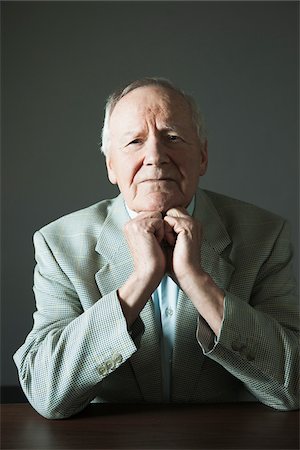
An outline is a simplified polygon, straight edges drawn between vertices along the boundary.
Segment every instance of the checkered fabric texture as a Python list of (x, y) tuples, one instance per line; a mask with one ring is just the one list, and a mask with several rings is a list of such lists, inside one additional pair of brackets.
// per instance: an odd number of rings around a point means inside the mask
[[(117, 296), (117, 289), (127, 280), (133, 269), (133, 262), (123, 232), (123, 226), (129, 219), (121, 194), (116, 199), (104, 201), (61, 218), (41, 229), (34, 237), (37, 263), (34, 276), (34, 291), (36, 299), (33, 328), (14, 357), (22, 387), (32, 405), (39, 413), (48, 418), (66, 418), (82, 410), (91, 402), (162, 402), (162, 385), (159, 348), (159, 333), (156, 327), (152, 300), (149, 299), (132, 329), (128, 331)], [(220, 334), (217, 338), (183, 292), (179, 293), (175, 341), (172, 366), (172, 402), (217, 402), (251, 400), (259, 401), (276, 409), (285, 410), (298, 408), (299, 364), (299, 317), (295, 283), (291, 265), (292, 251), (286, 222), (277, 216), (254, 206), (219, 194), (198, 189), (194, 215), (203, 225), (203, 242), (200, 250), (203, 268), (226, 293), (224, 317)]]

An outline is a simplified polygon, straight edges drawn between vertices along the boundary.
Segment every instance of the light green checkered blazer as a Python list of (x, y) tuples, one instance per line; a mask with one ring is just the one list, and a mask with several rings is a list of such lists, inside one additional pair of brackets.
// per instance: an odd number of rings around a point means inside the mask
[[(159, 350), (159, 334), (155, 324), (153, 302), (149, 299), (132, 329), (128, 332), (116, 292), (133, 271), (133, 263), (122, 229), (129, 219), (121, 194), (117, 199), (105, 201), (66, 216), (42, 228), (34, 237), (37, 264), (35, 271), (34, 282), (37, 310), (34, 314), (34, 325), (25, 342), (14, 356), (22, 386), (30, 402), (39, 413), (48, 418), (61, 418), (70, 416), (81, 410), (90, 402), (162, 402), (162, 385)], [(176, 332), (172, 368), (172, 402), (206, 402), (239, 401), (249, 396), (275, 408), (284, 410), (298, 408), (298, 332), (299, 319), (291, 266), (291, 250), (286, 224), (281, 218), (251, 205), (207, 191), (198, 190), (194, 215), (202, 223), (204, 231), (201, 254), (203, 268), (226, 293), (224, 318), (220, 335), (216, 338), (206, 323), (183, 292), (179, 292)]]

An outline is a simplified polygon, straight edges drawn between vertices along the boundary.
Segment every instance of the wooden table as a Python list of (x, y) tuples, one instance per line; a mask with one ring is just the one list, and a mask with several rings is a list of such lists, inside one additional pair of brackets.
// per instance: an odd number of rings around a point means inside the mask
[(168, 449), (299, 449), (299, 411), (283, 412), (277, 411), (256, 403), (240, 403), (236, 404), (181, 405), (91, 404), (81, 413), (71, 418), (62, 420), (48, 420), (38, 415), (29, 404), (12, 404), (2, 405), (1, 423), (2, 433), (1, 449), (64, 449)]

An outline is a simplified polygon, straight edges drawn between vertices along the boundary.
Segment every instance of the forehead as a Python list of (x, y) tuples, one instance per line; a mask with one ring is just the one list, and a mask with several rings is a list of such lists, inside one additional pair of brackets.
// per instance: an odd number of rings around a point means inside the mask
[(171, 122), (178, 123), (184, 126), (192, 125), (192, 116), (190, 107), (183, 95), (173, 90), (154, 86), (147, 86), (138, 88), (130, 92), (120, 99), (112, 112), (110, 120), (110, 124), (114, 126), (123, 125), (132, 123), (143, 120)]

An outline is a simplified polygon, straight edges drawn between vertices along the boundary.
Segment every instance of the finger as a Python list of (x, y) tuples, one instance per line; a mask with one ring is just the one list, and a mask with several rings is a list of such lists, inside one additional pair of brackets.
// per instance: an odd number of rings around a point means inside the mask
[(142, 211), (137, 214), (136, 219), (140, 219), (155, 218), (162, 219), (162, 213), (158, 211)]
[(164, 237), (168, 244), (172, 247), (175, 245), (176, 239), (176, 235), (174, 232), (173, 227), (169, 224), (167, 220), (164, 219)]
[(164, 224), (161, 213), (154, 213), (154, 217), (149, 216), (149, 213), (145, 216), (143, 212), (139, 217), (137, 216), (126, 223), (124, 229), (126, 235), (133, 237), (138, 234), (149, 233), (154, 235), (160, 240), (162, 240), (164, 235)]
[(173, 217), (182, 217), (189, 216), (185, 208), (181, 207), (176, 207), (178, 208), (172, 208), (166, 212), (166, 216)]
[(172, 216), (165, 216), (163, 220), (168, 226), (167, 230), (168, 229), (171, 228), (173, 232), (173, 233), (178, 234), (178, 232), (186, 226), (186, 221), (183, 221), (182, 218), (180, 218)]
[(181, 217), (177, 218), (178, 217), (168, 216), (164, 216), (164, 221), (168, 223), (171, 228), (172, 228), (177, 237), (180, 234), (184, 234), (188, 236), (192, 237), (194, 233), (193, 232), (194, 226), (193, 228), (193, 223), (185, 218)]
[(164, 237), (164, 223), (162, 219), (160, 218), (146, 218), (148, 219), (141, 220), (139, 223), (139, 230), (141, 230), (143, 234), (144, 232), (149, 233), (154, 235), (160, 244)]
[(155, 232), (154, 233), (156, 237), (158, 242), (161, 243), (165, 236), (164, 223), (164, 221), (160, 219), (161, 220), (158, 220), (154, 221)]

